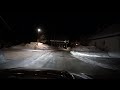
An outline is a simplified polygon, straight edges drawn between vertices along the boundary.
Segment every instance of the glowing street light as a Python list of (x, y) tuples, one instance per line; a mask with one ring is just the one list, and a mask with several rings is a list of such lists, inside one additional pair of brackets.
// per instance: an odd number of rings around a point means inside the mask
[(41, 32), (41, 29), (38, 29), (38, 32)]
[(37, 29), (38, 35), (37, 42), (41, 41), (39, 40), (40, 36), (40, 32), (43, 31), (39, 28)]
[(76, 47), (78, 45), (76, 42)]

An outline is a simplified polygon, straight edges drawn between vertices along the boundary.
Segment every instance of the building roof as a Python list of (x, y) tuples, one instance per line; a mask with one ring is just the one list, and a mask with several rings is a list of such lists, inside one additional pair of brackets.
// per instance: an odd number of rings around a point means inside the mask
[(120, 35), (120, 24), (112, 24), (114, 25), (110, 26), (102, 31), (103, 32), (100, 32), (89, 39), (95, 39), (107, 37), (111, 36)]

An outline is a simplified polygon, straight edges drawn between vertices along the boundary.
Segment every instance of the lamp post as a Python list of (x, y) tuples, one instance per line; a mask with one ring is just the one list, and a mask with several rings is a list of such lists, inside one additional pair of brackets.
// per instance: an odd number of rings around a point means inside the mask
[(41, 41), (40, 40), (39, 41), (40, 37), (39, 38), (41, 30), (40, 28), (37, 29), (38, 33), (38, 37), (37, 40), (38, 38), (37, 42)]

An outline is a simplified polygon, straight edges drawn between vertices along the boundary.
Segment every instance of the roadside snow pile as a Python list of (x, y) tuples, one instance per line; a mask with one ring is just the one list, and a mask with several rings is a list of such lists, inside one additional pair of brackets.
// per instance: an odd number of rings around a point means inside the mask
[(50, 49), (50, 46), (46, 45), (47, 44), (38, 43), (37, 47), (36, 45), (37, 49)]
[[(71, 51), (71, 53), (73, 56), (74, 57), (84, 62), (102, 67), (102, 68), (108, 68), (108, 69), (112, 69), (112, 70), (119, 70), (119, 68), (117, 68), (116, 66), (110, 65), (105, 63), (100, 63), (100, 62), (95, 61), (92, 59), (93, 57), (103, 57), (102, 55), (101, 56), (100, 55), (91, 55), (91, 54), (80, 53), (80, 52), (73, 52)], [(87, 56), (89, 56), (89, 58)], [(91, 58), (92, 57), (92, 58)]]
[(2, 51), (0, 51), (0, 64), (6, 62), (4, 55)]
[(25, 47), (27, 49), (50, 49), (50, 46), (47, 45), (42, 43), (32, 42), (30, 44), (26, 44)]
[(36, 42), (32, 42), (27, 44), (22, 44), (11, 47), (11, 48), (16, 49), (43, 49), (41, 50), (47, 49), (51, 49), (51, 47), (49, 45), (41, 43)]
[(94, 53), (96, 52), (92, 53), (94, 52), (83, 52), (71, 51), (70, 53), (73, 55), (77, 56), (86, 57), (90, 57), (94, 58), (99, 57), (106, 58), (110, 58), (110, 56), (106, 53), (100, 52)]
[(94, 46), (79, 46), (71, 49), (73, 50), (71, 51), (79, 51), (90, 52), (101, 51)]
[(17, 49), (24, 49), (25, 48), (25, 44), (21, 44), (19, 45), (13, 46), (10, 48)]
[(90, 57), (104, 57), (109, 58), (109, 57), (108, 53), (102, 51), (98, 49), (94, 46), (78, 46), (80, 47), (72, 48), (71, 53), (72, 54), (79, 56), (85, 57), (83, 56)]
[(25, 47), (27, 49), (34, 49), (34, 47), (38, 44), (36, 43), (29, 43), (31, 44), (26, 44)]

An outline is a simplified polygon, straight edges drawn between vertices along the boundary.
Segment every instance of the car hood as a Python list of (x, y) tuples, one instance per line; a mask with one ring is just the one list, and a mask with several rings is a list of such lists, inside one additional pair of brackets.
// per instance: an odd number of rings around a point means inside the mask
[(83, 73), (78, 74), (72, 73), (62, 70), (55, 70), (41, 69), (23, 69), (19, 68), (15, 69), (17, 68), (14, 68), (10, 69), (4, 69), (0, 70), (0, 79), (92, 79), (92, 78)]

